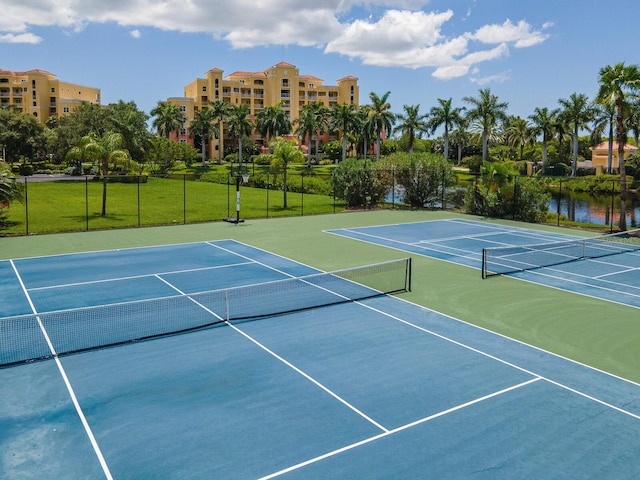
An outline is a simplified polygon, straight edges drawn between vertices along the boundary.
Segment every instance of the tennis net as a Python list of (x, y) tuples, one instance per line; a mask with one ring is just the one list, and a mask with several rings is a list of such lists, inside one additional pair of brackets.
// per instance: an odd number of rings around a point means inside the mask
[(358, 301), (382, 295), (411, 291), (411, 258), (336, 271), (206, 292), (155, 299), (5, 318), (0, 319), (0, 366), (7, 366), (82, 352), (198, 330), (229, 322), (250, 320), (279, 315), (348, 302)]
[(640, 250), (640, 229), (632, 230), (589, 238), (547, 243), (499, 247), (484, 248), (482, 255), (482, 278), (557, 265), (583, 259), (591, 259), (631, 252)]

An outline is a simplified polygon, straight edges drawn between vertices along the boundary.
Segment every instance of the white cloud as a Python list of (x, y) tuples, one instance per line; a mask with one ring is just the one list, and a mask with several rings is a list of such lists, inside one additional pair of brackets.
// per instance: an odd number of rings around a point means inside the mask
[[(0, 42), (37, 43), (43, 39), (29, 31), (34, 27), (55, 26), (71, 31), (79, 31), (89, 24), (112, 22), (129, 29), (132, 38), (141, 38), (141, 26), (179, 32), (207, 33), (235, 48), (248, 48), (265, 45), (297, 45), (324, 48), (325, 53), (347, 56), (369, 65), (411, 68), (432, 68), (433, 76), (444, 80), (469, 75), (478, 64), (508, 55), (509, 47), (522, 48), (538, 45), (550, 37), (546, 30), (554, 25), (546, 22), (541, 29), (536, 29), (524, 20), (482, 26), (474, 32), (444, 33), (454, 15), (453, 8), (441, 12), (427, 10), (428, 0), (252, 0), (235, 0), (231, 2), (217, 2), (214, 9), (209, 0), (56, 0), (30, 0), (26, 2), (0, 0)], [(471, 8), (461, 11), (462, 19), (470, 18)], [(487, 49), (482, 46), (498, 45), (494, 48)]]
[(41, 42), (42, 38), (38, 36), (31, 33), (27, 33), (15, 34), (10, 33), (8, 34), (0, 34), (0, 43), (19, 43), (36, 44)]
[(476, 84), (480, 86), (483, 86), (489, 83), (502, 83), (509, 80), (511, 77), (511, 72), (504, 72), (499, 74), (484, 77), (480, 77), (472, 76), (470, 79), (471, 83)]

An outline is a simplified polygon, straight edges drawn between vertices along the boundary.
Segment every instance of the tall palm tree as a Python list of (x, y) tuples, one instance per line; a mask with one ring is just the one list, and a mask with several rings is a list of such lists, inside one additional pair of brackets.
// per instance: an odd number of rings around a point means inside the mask
[(221, 100), (217, 100), (209, 103), (209, 109), (213, 112), (212, 114), (217, 121), (218, 122), (216, 135), (218, 139), (218, 163), (221, 164), (222, 162), (222, 155), (223, 151), (222, 140), (224, 136), (223, 127), (224, 122), (226, 121), (230, 112), (231, 105)]
[(172, 131), (178, 132), (184, 126), (184, 117), (182, 112), (178, 106), (166, 101), (159, 101), (155, 108), (151, 110), (150, 114), (154, 119), (152, 124), (158, 133), (160, 135), (169, 138)]
[(208, 109), (203, 109), (195, 112), (193, 120), (191, 122), (189, 129), (190, 135), (195, 138), (196, 136), (200, 137), (201, 145), (201, 152), (202, 166), (205, 166), (206, 162), (206, 147), (211, 137), (218, 132), (218, 127), (213, 123), (216, 119), (214, 110)]
[(272, 142), (271, 147), (273, 150), (274, 161), (280, 164), (283, 170), (283, 208), (288, 208), (287, 197), (287, 168), (290, 163), (297, 163), (304, 162), (304, 156), (298, 147), (293, 142), (279, 137), (276, 141)]
[(339, 104), (334, 104), (330, 110), (329, 117), (329, 129), (340, 133), (342, 146), (342, 161), (346, 160), (347, 140), (347, 136), (354, 130), (355, 124), (355, 109), (354, 105), (346, 103)]
[(467, 119), (471, 122), (475, 122), (481, 128), (482, 134), (482, 160), (486, 163), (488, 156), (488, 141), (493, 130), (501, 122), (507, 119), (506, 109), (508, 108), (508, 102), (500, 102), (498, 97), (492, 94), (489, 88), (479, 90), (479, 95), (477, 98), (471, 97), (464, 97), (463, 101), (471, 105), (472, 108), (467, 112)]
[(228, 126), (231, 136), (238, 138), (238, 163), (242, 166), (242, 141), (243, 137), (251, 135), (251, 133), (254, 127), (254, 123), (249, 116), (250, 108), (249, 104), (241, 104), (237, 105), (231, 106), (229, 115), (227, 119)]
[(363, 157), (366, 161), (368, 149), (368, 142), (375, 134), (371, 120), (370, 112), (371, 110), (369, 105), (362, 105), (357, 107), (356, 106), (355, 121), (355, 131), (358, 145), (362, 142), (363, 149), (362, 151)]
[(311, 145), (313, 135), (317, 127), (317, 117), (312, 103), (301, 106), (298, 118), (294, 120), (295, 132), (307, 145), (307, 167), (311, 169), (311, 154), (312, 150)]
[(591, 140), (593, 145), (597, 145), (601, 143), (604, 132), (606, 129), (608, 131), (607, 138), (608, 145), (607, 162), (607, 173), (612, 174), (613, 143), (614, 139), (614, 129), (616, 109), (615, 104), (611, 103), (606, 104), (596, 103), (594, 107), (594, 116), (593, 123), (594, 123), (591, 135)]
[(599, 88), (596, 98), (603, 103), (612, 103), (616, 105), (616, 132), (618, 147), (618, 157), (620, 176), (620, 190), (621, 208), (619, 226), (620, 230), (626, 230), (626, 217), (625, 204), (627, 197), (627, 188), (624, 153), (624, 148), (627, 141), (627, 128), (624, 120), (630, 115), (629, 96), (640, 92), (640, 68), (636, 65), (626, 65), (622, 62), (613, 66), (607, 65), (599, 70)]
[(519, 149), (519, 160), (523, 161), (523, 150), (526, 145), (533, 145), (535, 141), (535, 129), (527, 120), (520, 117), (515, 117), (510, 120), (506, 129), (504, 130), (506, 143), (512, 147)]
[(383, 133), (387, 136), (391, 134), (395, 120), (395, 116), (390, 110), (392, 105), (387, 101), (391, 91), (387, 91), (384, 95), (380, 96), (373, 92), (369, 94), (372, 103), (371, 104), (370, 119), (376, 135), (376, 157), (379, 161), (381, 150), (381, 137)]
[(87, 135), (80, 140), (79, 144), (69, 150), (65, 158), (69, 161), (76, 161), (91, 160), (97, 162), (103, 183), (101, 216), (106, 216), (107, 189), (108, 177), (109, 171), (117, 166), (123, 166), (128, 169), (132, 168), (134, 163), (131, 159), (129, 152), (123, 148), (124, 141), (122, 135), (118, 133), (109, 132), (100, 137), (94, 134)]
[(428, 114), (420, 114), (419, 112), (420, 104), (415, 105), (403, 105), (404, 114), (396, 114), (396, 120), (401, 123), (395, 127), (395, 131), (399, 131), (407, 139), (409, 152), (413, 153), (416, 138), (420, 138), (422, 133), (428, 131), (426, 120)]
[(264, 145), (269, 145), (271, 138), (280, 135), (290, 133), (292, 126), (286, 111), (281, 108), (286, 102), (282, 101), (275, 105), (263, 108), (256, 116), (256, 128), (267, 141)]
[(581, 129), (589, 130), (589, 126), (594, 114), (594, 107), (586, 95), (573, 92), (568, 99), (560, 99), (559, 102), (563, 109), (562, 116), (572, 132), (573, 153), (572, 168), (572, 176), (576, 176), (577, 172), (578, 140), (578, 134)]
[(633, 133), (635, 146), (638, 147), (639, 145), (640, 129), (640, 98), (636, 97), (631, 104), (631, 112), (628, 123), (628, 130)]
[(453, 108), (451, 97), (447, 100), (438, 98), (439, 106), (435, 106), (430, 109), (429, 119), (427, 125), (432, 135), (438, 127), (444, 126), (444, 158), (446, 162), (449, 157), (449, 134), (455, 125), (460, 125), (462, 121), (462, 113), (465, 109), (461, 107)]
[(548, 147), (548, 143), (553, 137), (554, 127), (559, 110), (555, 109), (551, 111), (546, 107), (536, 107), (533, 114), (528, 117), (534, 123), (534, 131), (536, 135), (542, 135), (542, 172), (545, 173), (547, 168)]

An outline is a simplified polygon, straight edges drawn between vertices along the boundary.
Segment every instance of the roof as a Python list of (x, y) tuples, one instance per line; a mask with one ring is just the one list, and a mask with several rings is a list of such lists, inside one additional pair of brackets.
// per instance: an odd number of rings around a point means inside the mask
[(29, 74), (39, 74), (54, 77), (56, 77), (56, 75), (50, 72), (44, 70), (38, 69), (34, 69), (26, 71), (14, 71), (4, 70), (0, 69), (0, 74), (4, 75), (19, 76), (26, 76)]
[(227, 78), (232, 77), (266, 77), (266, 73), (264, 72), (251, 72), (239, 71), (235, 71), (227, 76)]
[(282, 61), (273, 66), (276, 67), (281, 67), (292, 68), (296, 68), (296, 66), (287, 62)]
[(337, 80), (339, 83), (339, 81), (352, 80), (356, 80), (357, 82), (358, 78), (357, 77), (350, 75), (346, 76), (345, 76)]
[[(608, 142), (603, 142), (595, 146), (589, 148), (593, 151), (598, 150), (608, 150), (609, 145)], [(627, 144), (623, 147), (625, 151), (637, 151), (638, 149), (639, 148), (633, 145)], [(618, 144), (615, 140), (612, 145), (613, 152), (618, 150)]]
[(310, 75), (300, 75), (300, 78), (308, 80), (317, 81), (323, 82), (323, 79)]

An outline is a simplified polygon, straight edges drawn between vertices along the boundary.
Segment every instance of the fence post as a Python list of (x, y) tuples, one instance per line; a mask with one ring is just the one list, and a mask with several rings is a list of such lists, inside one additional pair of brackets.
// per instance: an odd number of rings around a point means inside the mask
[(557, 226), (560, 226), (561, 204), (562, 194), (562, 179), (560, 179), (559, 191), (557, 201)]
[(141, 206), (140, 187), (141, 175), (137, 175), (137, 206), (138, 224), (138, 228), (140, 228), (141, 224)]
[(613, 231), (613, 224), (614, 208), (615, 188), (615, 180), (612, 180), (611, 200), (611, 204), (610, 225), (610, 233), (614, 232)]
[(89, 203), (88, 182), (88, 176), (85, 176), (85, 213), (86, 231), (89, 231)]

